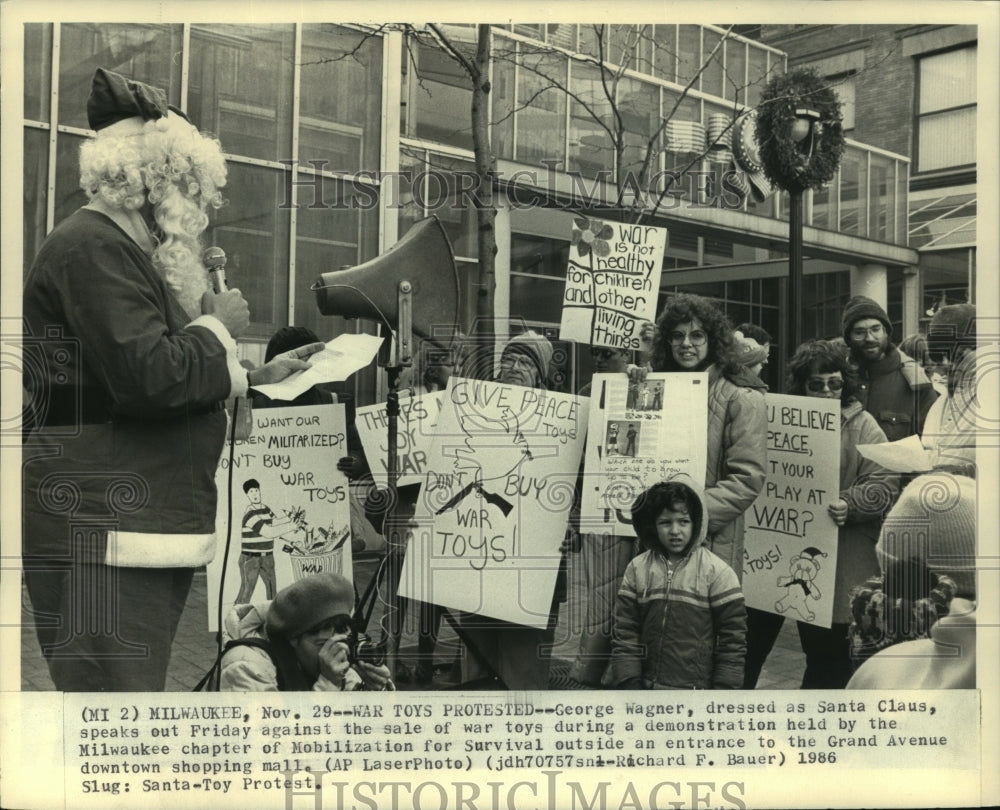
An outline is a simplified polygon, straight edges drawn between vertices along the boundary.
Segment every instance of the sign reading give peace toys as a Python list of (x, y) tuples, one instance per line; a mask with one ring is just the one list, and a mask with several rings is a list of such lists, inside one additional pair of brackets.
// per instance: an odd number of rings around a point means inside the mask
[(654, 321), (664, 251), (667, 243), (667, 230), (645, 225), (635, 225), (574, 216), (559, 339), (630, 350), (641, 349), (640, 332), (643, 322)]

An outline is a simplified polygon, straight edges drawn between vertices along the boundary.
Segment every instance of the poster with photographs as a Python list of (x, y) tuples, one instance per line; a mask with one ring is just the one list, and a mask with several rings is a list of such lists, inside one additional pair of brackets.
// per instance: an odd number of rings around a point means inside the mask
[(595, 374), (592, 381), (590, 415), (582, 491), (581, 530), (595, 532), (611, 531), (620, 536), (633, 536), (630, 509), (635, 498), (651, 485), (682, 472), (703, 485), (706, 461), (707, 401), (708, 376), (700, 373), (650, 373), (644, 380), (634, 381), (624, 374)]
[(215, 557), (208, 567), (208, 629), (217, 630), (219, 591), (225, 561), (225, 581), (222, 587), (223, 616), (233, 604), (258, 604), (271, 599), (278, 590), (312, 573), (331, 572), (353, 579), (349, 486), (346, 476), (335, 468), (337, 459), (346, 454), (345, 408), (342, 404), (260, 409), (254, 411), (251, 436), (231, 446), (228, 439), (215, 477), (219, 494), (216, 534), (221, 540)]

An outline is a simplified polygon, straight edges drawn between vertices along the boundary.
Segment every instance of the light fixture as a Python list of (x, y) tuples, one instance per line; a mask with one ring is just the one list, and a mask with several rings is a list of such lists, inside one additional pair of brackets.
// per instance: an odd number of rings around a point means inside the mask
[(808, 108), (797, 108), (795, 112), (796, 118), (792, 125), (790, 132), (790, 136), (795, 142), (800, 144), (813, 133), (814, 123), (819, 121), (820, 115), (818, 111)]

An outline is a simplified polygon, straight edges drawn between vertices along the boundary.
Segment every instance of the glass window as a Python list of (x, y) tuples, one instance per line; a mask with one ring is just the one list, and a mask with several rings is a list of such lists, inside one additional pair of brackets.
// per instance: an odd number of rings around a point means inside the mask
[(927, 171), (971, 165), (976, 162), (976, 76), (977, 47), (973, 46), (923, 58), (918, 61), (917, 171)]
[(222, 25), (192, 28), (188, 112), (193, 122), (202, 130), (216, 133), (227, 153), (272, 161), (287, 160), (291, 153), (292, 73), (294, 60), (293, 29), (291, 25)]
[(25, 31), (24, 54), (25, 58), (24, 69), (24, 117), (29, 120), (48, 121), (50, 108), (52, 37), (52, 24), (27, 23), (24, 27)]
[(48, 167), (48, 131), (33, 128), (24, 128), (24, 163), (23, 242), (24, 270), (27, 271), (46, 234), (46, 218)]
[(623, 167), (626, 173), (630, 173), (639, 178), (647, 153), (651, 154), (646, 176), (650, 176), (658, 170), (658, 139), (649, 149), (649, 141), (660, 126), (659, 103), (659, 87), (626, 77), (622, 79), (619, 87), (618, 110), (624, 128), (625, 150), (623, 158)]
[(746, 103), (746, 86), (747, 54), (748, 44), (740, 40), (728, 39), (725, 45), (726, 56), (725, 69), (724, 97), (730, 100), (736, 100), (742, 103)]
[(866, 237), (867, 225), (867, 182), (866, 153), (847, 146), (844, 152), (840, 168), (840, 231)]
[[(696, 25), (680, 25), (679, 30), (677, 52), (678, 56), (677, 73), (677, 82), (685, 86), (697, 74), (701, 64), (701, 27)], [(700, 89), (700, 80), (692, 85), (694, 89)]]
[[(580, 53), (599, 59), (599, 50), (607, 48), (606, 29), (605, 25), (584, 24), (579, 25), (579, 38), (578, 47)], [(599, 41), (603, 36), (603, 44)]]
[(86, 101), (89, 96), (94, 72), (99, 66), (118, 73), (128, 78), (142, 81), (164, 91), (170, 103), (179, 103), (180, 60), (171, 58), (181, 50), (181, 25), (120, 24), (103, 22), (65, 24), (61, 25), (61, 38), (59, 76), (59, 124), (87, 128)]
[(228, 181), (223, 193), (228, 203), (223, 208), (209, 213), (210, 223), (204, 237), (205, 242), (220, 245), (227, 253), (227, 277), (231, 286), (240, 289), (248, 302), (251, 315), (250, 330), (243, 336), (267, 338), (287, 320), (289, 244), (289, 210), (277, 207), (275, 201), (284, 197), (286, 180), (284, 171), (229, 162)]
[(513, 25), (513, 31), (518, 34), (538, 40), (542, 40), (544, 36), (545, 24), (533, 24), (517, 23)]
[(749, 51), (748, 84), (745, 95), (744, 103), (748, 106), (754, 106), (758, 104), (762, 93), (769, 79), (768, 72), (768, 51), (751, 45)]
[(344, 332), (353, 332), (354, 328), (340, 318), (322, 316), (317, 306), (315, 293), (310, 288), (320, 274), (361, 263), (377, 255), (378, 221), (378, 208), (370, 204), (372, 197), (371, 193), (359, 194), (345, 182), (326, 180), (329, 190), (323, 198), (330, 207), (325, 209), (299, 209), (297, 216), (295, 303), (295, 324), (311, 328), (322, 340), (328, 340)]
[(567, 57), (557, 53), (536, 52), (526, 48), (522, 49), (518, 73), (518, 111), (516, 116), (517, 138), (516, 160), (534, 165), (540, 165), (543, 160), (565, 163), (566, 103), (567, 96), (564, 89), (567, 82)]
[(492, 148), (496, 156), (509, 159), (513, 159), (515, 118), (515, 67), (518, 44), (501, 37), (494, 37), (491, 91), (492, 105)]
[(553, 23), (547, 25), (547, 41), (549, 44), (563, 48), (571, 52), (575, 52), (577, 48), (577, 25), (569, 23)]
[(676, 45), (677, 25), (656, 25), (650, 43), (652, 66), (652, 74), (657, 78), (669, 81), (676, 81), (676, 60), (677, 52)]
[[(472, 150), (471, 115), (471, 102), (472, 82), (465, 70), (448, 55), (436, 47), (420, 44), (410, 49), (417, 61), (416, 75), (411, 78), (410, 91), (410, 101), (415, 107), (415, 133), (417, 137), (442, 143), (459, 148)], [(456, 43), (471, 59), (473, 47)]]
[(299, 144), (299, 161), (325, 160), (325, 170), (351, 172), (360, 170), (377, 171), (379, 167), (382, 67), (382, 42), (380, 38), (330, 25), (304, 25), (302, 30)]
[(841, 104), (842, 126), (843, 130), (848, 133), (855, 128), (856, 88), (856, 74), (851, 73), (827, 78), (831, 88), (836, 94)]
[(870, 216), (868, 237), (879, 241), (890, 242), (894, 239), (893, 226), (895, 183), (892, 159), (873, 153), (870, 157), (871, 173), (869, 201)]
[(623, 66), (629, 69), (636, 69), (637, 55), (640, 43), (645, 39), (644, 31), (651, 26), (620, 25), (610, 25), (610, 37), (606, 40), (605, 53), (605, 61), (615, 65)]
[(599, 68), (573, 62), (571, 73), (570, 86), (574, 96), (570, 106), (569, 169), (591, 177), (614, 165), (614, 155), (609, 132), (610, 126), (611, 104), (606, 95)]
[(54, 225), (60, 222), (87, 202), (86, 195), (80, 187), (79, 158), (79, 150), (84, 138), (66, 133), (59, 133), (57, 141), (56, 174), (55, 182)]
[(703, 29), (704, 40), (701, 58), (703, 63), (707, 63), (701, 77), (701, 89), (705, 92), (723, 98), (725, 81), (723, 63), (725, 52), (725, 46), (719, 47), (712, 55), (713, 51), (722, 39), (721, 34), (708, 29)]
[(561, 279), (565, 278), (569, 253), (569, 241), (523, 234), (512, 234), (510, 272), (515, 273), (554, 277)]

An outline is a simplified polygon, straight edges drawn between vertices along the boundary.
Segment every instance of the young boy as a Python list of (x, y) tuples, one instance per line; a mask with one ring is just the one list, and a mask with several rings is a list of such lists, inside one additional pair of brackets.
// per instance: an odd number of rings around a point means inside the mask
[(707, 517), (702, 495), (688, 476), (678, 476), (651, 486), (632, 506), (633, 523), (644, 552), (630, 562), (617, 596), (612, 644), (611, 682), (624, 689), (736, 689), (742, 686), (745, 654), (746, 612), (739, 581), (732, 569), (704, 545)]

